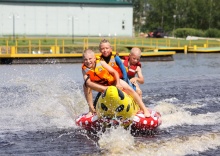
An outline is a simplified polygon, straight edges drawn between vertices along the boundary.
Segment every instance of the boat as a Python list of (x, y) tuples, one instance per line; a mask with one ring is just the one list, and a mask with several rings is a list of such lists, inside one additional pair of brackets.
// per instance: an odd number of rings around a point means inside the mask
[(157, 129), (162, 122), (161, 120), (161, 116), (159, 112), (152, 110), (150, 110), (151, 116), (149, 117), (145, 117), (143, 113), (140, 109), (138, 105), (133, 99), (133, 98), (123, 91), (114, 86), (110, 86), (104, 91), (106, 92), (102, 93), (97, 102), (96, 107), (96, 113), (90, 116), (86, 116), (87, 113), (81, 114), (75, 121), (77, 126), (81, 127), (81, 128), (86, 130), (95, 132), (100, 131), (112, 126), (122, 126), (126, 129), (130, 129), (132, 133), (133, 132), (140, 132), (142, 133), (151, 131)]

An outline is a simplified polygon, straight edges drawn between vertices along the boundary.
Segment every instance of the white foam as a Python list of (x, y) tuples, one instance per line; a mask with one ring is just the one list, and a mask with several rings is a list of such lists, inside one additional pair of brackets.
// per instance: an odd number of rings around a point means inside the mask
[[(201, 114), (192, 115), (191, 112), (184, 110), (185, 106), (180, 105), (176, 105), (164, 102), (160, 102), (154, 109), (161, 113), (162, 125), (161, 124), (160, 128), (165, 128), (173, 126), (180, 126), (185, 124), (188, 125), (210, 125), (219, 124), (220, 122), (220, 112), (211, 113)], [(193, 104), (191, 106), (192, 108), (201, 107), (200, 105), (196, 105), (192, 106)]]
[(100, 148), (102, 149), (102, 155), (127, 156), (134, 156), (132, 155), (139, 156), (147, 155), (156, 156), (177, 156), (191, 154), (198, 154), (199, 152), (203, 152), (207, 150), (214, 149), (216, 149), (220, 144), (219, 139), (220, 141), (220, 133), (209, 133), (193, 135), (185, 136), (178, 137), (160, 140), (154, 140), (146, 137), (146, 141), (135, 141), (135, 138), (130, 135), (128, 131), (127, 133), (124, 129), (110, 129), (110, 131), (109, 132), (102, 135), (99, 141)]
[[(10, 92), (5, 95), (5, 101), (4, 105), (9, 107), (4, 107), (0, 108), (2, 119), (1, 118), (0, 129), (3, 130), (17, 131), (24, 130), (32, 130), (50, 128), (66, 128), (75, 127), (75, 123), (74, 120), (76, 116), (88, 110), (88, 107), (83, 94), (77, 84), (73, 81), (67, 78), (64, 82), (62, 75), (61, 75), (53, 79), (44, 80), (46, 79), (36, 81), (35, 79), (23, 78), (19, 77), (13, 80), (13, 85), (7, 87), (15, 86), (19, 90), (14, 92), (17, 94), (10, 94)], [(11, 107), (10, 100), (13, 99), (13, 104)]]

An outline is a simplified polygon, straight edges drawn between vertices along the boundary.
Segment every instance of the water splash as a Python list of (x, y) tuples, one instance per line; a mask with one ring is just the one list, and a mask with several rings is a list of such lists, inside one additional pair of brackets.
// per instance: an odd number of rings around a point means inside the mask
[(134, 138), (130, 133), (130, 131), (128, 131), (121, 127), (118, 127), (116, 128), (113, 127), (109, 129), (104, 133), (100, 136), (100, 140), (98, 141), (99, 145), (103, 152), (103, 153), (107, 153), (105, 152), (108, 151), (108, 154), (119, 154), (128, 153), (133, 148), (134, 144)]
[(220, 132), (210, 133), (206, 133), (196, 134), (184, 136), (179, 136), (171, 138), (166, 138), (158, 140), (159, 139), (153, 139), (148, 138), (144, 141), (139, 141), (132, 136), (131, 136), (129, 132), (119, 127), (116, 129), (114, 128), (103, 134), (98, 142), (102, 152), (98, 153), (89, 154), (92, 155), (101, 155), (105, 156), (109, 155), (120, 156), (131, 156), (135, 155), (138, 156), (147, 155), (156, 156), (160, 155), (167, 156), (171, 156), (169, 155), (175, 156), (191, 154), (195, 154), (197, 155), (202, 152), (212, 149), (216, 149), (220, 144), (219, 140), (220, 138)]
[(162, 117), (162, 126), (161, 124), (160, 128), (167, 128), (173, 126), (189, 125), (210, 125), (219, 124), (220, 122), (220, 112), (210, 113), (194, 115), (191, 114), (191, 112), (185, 110), (185, 108), (199, 108), (203, 106), (195, 104), (192, 104), (187, 107), (183, 105), (176, 105), (169, 103), (163, 102), (159, 102), (157, 106), (155, 106), (155, 110), (161, 113)]
[[(59, 75), (54, 79), (43, 79), (38, 81), (34, 79), (17, 77), (17, 78), (13, 80), (13, 85), (6, 85), (6, 93), (4, 90), (4, 95), (0, 96), (5, 98), (4, 99), (1, 110), (3, 119), (0, 124), (1, 130), (6, 129), (11, 131), (14, 130), (34, 130), (54, 127), (57, 128), (67, 128), (75, 126), (74, 119), (80, 113), (85, 112), (88, 108), (84, 97), (80, 87), (72, 80), (67, 78), (63, 82), (63, 75)], [(3, 91), (0, 93), (3, 94)]]

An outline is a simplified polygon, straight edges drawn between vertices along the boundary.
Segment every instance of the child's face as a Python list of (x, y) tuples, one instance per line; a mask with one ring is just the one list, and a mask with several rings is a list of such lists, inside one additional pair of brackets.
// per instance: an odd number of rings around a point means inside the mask
[(131, 65), (135, 65), (138, 61), (139, 63), (140, 57), (140, 56), (132, 54), (128, 56), (131, 58), (129, 60)]
[(83, 63), (84, 63), (86, 67), (90, 68), (94, 68), (96, 60), (95, 56), (92, 54), (85, 54), (84, 56)]
[(100, 46), (100, 51), (104, 57), (107, 57), (111, 54), (112, 50), (112, 49), (109, 43), (102, 43)]

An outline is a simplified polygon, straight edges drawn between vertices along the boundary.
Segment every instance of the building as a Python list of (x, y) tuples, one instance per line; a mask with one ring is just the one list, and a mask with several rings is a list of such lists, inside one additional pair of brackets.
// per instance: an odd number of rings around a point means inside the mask
[(0, 36), (15, 36), (42, 36), (46, 37), (53, 36), (67, 37), (76, 36), (132, 36), (133, 26), (133, 8), (132, 3), (127, 0), (0, 0)]

